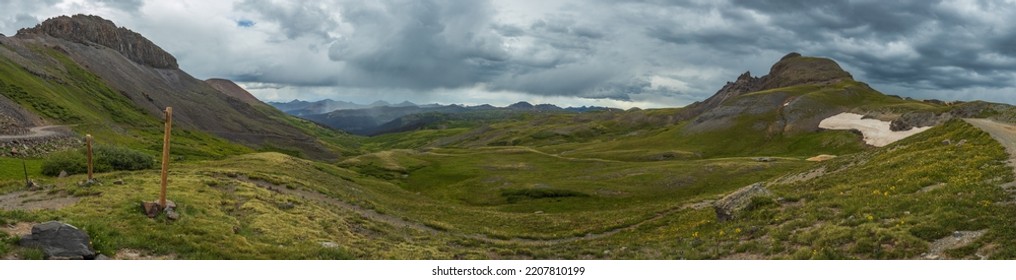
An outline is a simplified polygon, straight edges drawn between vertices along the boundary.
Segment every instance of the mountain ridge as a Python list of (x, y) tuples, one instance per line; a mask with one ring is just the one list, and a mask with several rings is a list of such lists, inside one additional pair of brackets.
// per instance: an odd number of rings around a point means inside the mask
[(178, 69), (176, 58), (140, 34), (123, 27), (117, 27), (113, 22), (94, 15), (85, 15), (79, 14), (71, 16), (60, 16), (46, 20), (32, 28), (20, 29), (14, 37), (29, 37), (33, 35), (48, 35), (53, 37), (84, 44), (91, 43), (101, 45), (117, 51), (133, 61), (156, 68), (173, 69)]
[[(244, 90), (234, 85), (224, 91), (214, 87), (216, 83), (227, 85), (233, 83), (201, 81), (178, 68), (173, 57), (140, 35), (96, 16), (75, 15), (52, 18), (31, 29), (23, 29), (18, 36), (0, 38), (0, 66), (7, 65), (0, 80), (9, 87), (5, 94), (21, 105), (56, 121), (60, 124), (81, 124), (74, 129), (82, 133), (102, 134), (129, 139), (139, 139), (133, 129), (152, 130), (162, 117), (164, 107), (174, 107), (174, 125), (186, 130), (196, 130), (257, 149), (284, 147), (297, 150), (302, 155), (318, 158), (333, 158), (341, 148), (334, 144), (322, 142), (316, 135), (333, 134), (329, 129), (291, 117), (259, 101)], [(103, 109), (97, 111), (87, 106)], [(201, 149), (216, 149), (210, 146)]]

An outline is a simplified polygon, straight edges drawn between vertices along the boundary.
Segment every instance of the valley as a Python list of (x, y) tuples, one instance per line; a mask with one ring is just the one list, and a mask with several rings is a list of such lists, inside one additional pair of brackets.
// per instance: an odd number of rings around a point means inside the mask
[[(982, 102), (932, 102), (886, 95), (855, 79), (831, 59), (788, 53), (760, 78), (746, 72), (708, 98), (681, 108), (652, 109), (570, 108), (521, 102), (506, 107), (398, 104), (361, 105), (340, 101), (264, 103), (228, 79), (197, 80), (178, 68), (172, 56), (134, 32), (94, 16), (54, 18), (13, 37), (0, 37), (0, 133), (0, 229), (0, 255), (6, 259), (43, 257), (39, 250), (20, 246), (14, 230), (56, 219), (86, 231), (96, 252), (112, 258), (237, 259), (1016, 259), (1016, 205), (1013, 201), (1016, 109), (1011, 105)], [(145, 217), (138, 204), (158, 197), (160, 174), (153, 164), (162, 147), (162, 107), (175, 109), (168, 196), (177, 205), (178, 219)], [(95, 176), (99, 184), (83, 184), (87, 177), (74, 169), (82, 156), (80, 137), (93, 134), (110, 166)], [(62, 128), (70, 141), (59, 145), (23, 141), (53, 134), (49, 128)], [(11, 153), (29, 146), (39, 146), (33, 154)], [(68, 172), (63, 176), (43, 176), (46, 169)], [(89, 31), (66, 34), (66, 27)], [(35, 184), (26, 187), (25, 172)], [(822, 161), (807, 160), (825, 154)]]

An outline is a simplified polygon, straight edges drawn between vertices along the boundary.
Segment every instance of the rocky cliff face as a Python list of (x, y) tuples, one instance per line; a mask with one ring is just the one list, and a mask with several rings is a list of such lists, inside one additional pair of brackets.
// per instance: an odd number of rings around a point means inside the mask
[(160, 69), (178, 69), (178, 64), (174, 57), (152, 42), (141, 35), (123, 27), (118, 27), (112, 22), (96, 16), (84, 15), (75, 15), (70, 17), (62, 16), (49, 19), (33, 28), (20, 29), (15, 37), (23, 37), (35, 35), (47, 35), (77, 43), (88, 44), (97, 44), (115, 50), (134, 62)]

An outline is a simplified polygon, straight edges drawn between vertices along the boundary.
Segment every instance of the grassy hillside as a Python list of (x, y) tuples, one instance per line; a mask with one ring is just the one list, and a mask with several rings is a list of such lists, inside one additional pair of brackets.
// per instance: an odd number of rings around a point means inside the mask
[[(92, 134), (99, 143), (112, 143), (153, 152), (161, 150), (162, 120), (149, 115), (134, 105), (131, 100), (109, 88), (99, 78), (83, 69), (61, 53), (46, 49), (38, 49), (40, 53), (54, 58), (65, 71), (52, 70), (46, 74), (48, 78), (33, 74), (6, 58), (0, 57), (0, 93), (57, 124), (70, 125), (73, 130), (81, 134)], [(229, 142), (199, 131), (174, 128), (172, 147), (174, 154), (184, 158), (221, 158), (225, 156), (250, 152), (249, 148)]]
[[(970, 245), (943, 251), (951, 258), (1012, 258), (1015, 247), (1011, 217), (1016, 213), (999, 184), (1014, 180), (1003, 149), (984, 133), (958, 120), (897, 143), (819, 164), (790, 159), (760, 164), (748, 158), (734, 158), (660, 162), (627, 162), (551, 155), (520, 146), (471, 149), (394, 150), (355, 157), (336, 166), (270, 153), (237, 156), (226, 159), (173, 165), (169, 198), (178, 202), (183, 218), (174, 222), (144, 218), (136, 203), (157, 196), (157, 171), (108, 173), (99, 178), (107, 182), (122, 178), (126, 185), (107, 184), (83, 190), (72, 183), (81, 176), (51, 180), (57, 186), (48, 192), (82, 197), (80, 202), (63, 209), (28, 213), (16, 211), (0, 214), (7, 222), (58, 219), (87, 229), (99, 250), (110, 255), (127, 248), (177, 258), (678, 258), (919, 258), (934, 242), (955, 232), (986, 231)], [(745, 185), (766, 180), (776, 196), (758, 202), (748, 214), (730, 222), (718, 222), (708, 202)], [(782, 176), (816, 169), (825, 170), (826, 176), (790, 183)], [(11, 180), (0, 191), (9, 192), (20, 188)]]

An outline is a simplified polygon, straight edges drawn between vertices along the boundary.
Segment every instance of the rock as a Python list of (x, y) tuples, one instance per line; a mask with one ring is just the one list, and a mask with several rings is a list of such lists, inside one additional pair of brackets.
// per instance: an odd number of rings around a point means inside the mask
[(46, 259), (94, 259), (97, 255), (91, 247), (89, 236), (84, 232), (71, 225), (55, 221), (51, 221), (33, 226), (31, 234), (21, 238), (19, 242), (19, 246), (30, 247), (35, 247), (42, 250)]
[(336, 243), (332, 242), (321, 242), (319, 243), (322, 247), (327, 248), (336, 248), (340, 246)]
[(98, 180), (93, 178), (88, 180), (82, 181), (81, 181), (77, 184), (82, 187), (89, 187), (95, 185), (101, 185)]
[(941, 142), (942, 145), (952, 145), (952, 143), (951, 139), (946, 139)]
[(739, 213), (750, 205), (753, 199), (760, 197), (766, 197), (772, 195), (770, 191), (765, 188), (763, 183), (759, 182), (742, 188), (724, 197), (713, 204), (718, 220), (723, 221), (733, 220)]
[(958, 147), (960, 147), (967, 143), (967, 140), (965, 139), (963, 139), (959, 141), (956, 145)]
[(58, 178), (64, 178), (68, 176), (69, 175), (65, 170), (61, 170), (58, 176)]
[(112, 184), (117, 185), (123, 185), (124, 183), (125, 182), (121, 179), (118, 179), (112, 182), (114, 183)]
[(544, 211), (535, 211), (534, 214), (544, 214)]
[(153, 218), (157, 216), (161, 209), (160, 205), (156, 202), (141, 202), (141, 206), (143, 211), (149, 218)]
[(166, 215), (166, 217), (170, 220), (174, 220), (174, 221), (179, 219), (179, 214), (176, 212), (175, 212), (174, 208), (166, 208), (164, 211)]
[(289, 210), (294, 208), (295, 206), (296, 205), (292, 202), (287, 202), (283, 203), (278, 203), (276, 207), (282, 210)]
[(176, 204), (170, 200), (166, 200), (166, 207), (161, 206), (158, 201), (153, 201), (149, 202), (145, 201), (141, 202), (141, 206), (143, 211), (149, 218), (153, 218), (158, 216), (159, 212), (165, 212), (170, 220), (175, 220), (179, 218), (179, 214), (175, 212)]
[(110, 260), (112, 259), (107, 256), (102, 254), (98, 254), (94, 259), (95, 260)]
[(26, 188), (29, 190), (37, 190), (42, 187), (41, 186), (33, 180), (29, 180), (26, 184)]
[(777, 161), (773, 158), (769, 157), (759, 157), (754, 159), (756, 160), (754, 161), (759, 162), (772, 162)]

